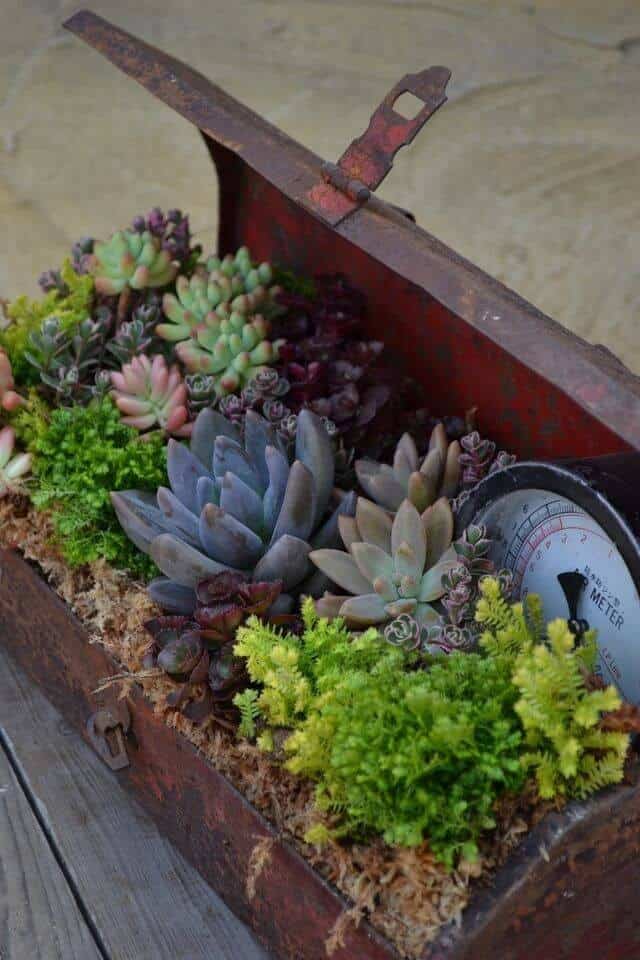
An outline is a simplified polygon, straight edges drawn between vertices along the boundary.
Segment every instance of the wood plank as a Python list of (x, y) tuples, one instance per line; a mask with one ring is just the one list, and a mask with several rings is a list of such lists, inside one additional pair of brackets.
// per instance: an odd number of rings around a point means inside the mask
[(78, 889), (109, 956), (122, 960), (163, 960), (213, 958), (220, 960), (265, 960), (268, 956), (200, 876), (160, 834), (155, 826), (88, 746), (72, 730), (0, 647), (0, 724), (44, 816), (57, 847), (72, 873)]
[(82, 914), (4, 751), (0, 747), (0, 959), (5, 960), (100, 960), (100, 954)]

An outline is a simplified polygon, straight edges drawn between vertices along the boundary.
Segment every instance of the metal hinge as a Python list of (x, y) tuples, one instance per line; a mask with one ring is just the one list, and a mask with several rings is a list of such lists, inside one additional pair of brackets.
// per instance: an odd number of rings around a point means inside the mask
[(120, 701), (113, 707), (106, 707), (98, 710), (87, 719), (86, 729), (89, 740), (96, 752), (107, 765), (111, 769), (115, 771), (123, 769), (130, 765), (125, 739), (130, 730), (131, 724), (131, 718), (130, 713), (124, 701)]
[[(335, 226), (364, 204), (390, 171), (395, 155), (400, 148), (412, 142), (416, 135), (437, 109), (446, 102), (445, 89), (452, 73), (445, 67), (435, 66), (416, 74), (408, 74), (391, 90), (373, 114), (364, 134), (352, 142), (336, 164), (328, 162), (323, 163), (320, 171), (321, 179), (305, 196), (306, 205), (324, 220)], [(401, 95), (408, 92), (420, 99), (425, 105), (413, 119), (406, 119), (392, 108)]]

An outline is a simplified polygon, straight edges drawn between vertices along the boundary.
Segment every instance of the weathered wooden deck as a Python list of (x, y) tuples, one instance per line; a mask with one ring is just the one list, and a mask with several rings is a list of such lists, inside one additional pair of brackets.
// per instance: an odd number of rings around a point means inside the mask
[(148, 817), (119, 785), (116, 778), (18, 669), (3, 650), (0, 637), (0, 960), (202, 960), (266, 960), (268, 956), (204, 881), (161, 835)]

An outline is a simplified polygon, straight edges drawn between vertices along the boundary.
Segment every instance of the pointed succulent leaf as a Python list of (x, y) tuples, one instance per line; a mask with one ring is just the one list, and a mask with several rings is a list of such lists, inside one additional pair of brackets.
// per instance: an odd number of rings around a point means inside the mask
[(385, 611), (388, 618), (394, 618), (406, 614), (413, 614), (418, 605), (415, 598), (402, 598), (393, 601), (386, 604)]
[(199, 532), (202, 545), (210, 557), (231, 568), (248, 569), (253, 567), (264, 551), (263, 542), (254, 532), (220, 507), (210, 504), (204, 507), (199, 520)]
[(419, 514), (415, 507), (408, 500), (404, 500), (397, 512), (393, 521), (391, 535), (391, 550), (394, 557), (401, 544), (406, 543), (411, 550), (415, 559), (415, 568), (419, 571), (418, 576), (422, 573), (425, 564), (427, 545), (426, 533)]
[(167, 487), (159, 487), (157, 493), (157, 503), (166, 521), (167, 527), (181, 538), (195, 547), (199, 547), (198, 523), (196, 514), (187, 509)]
[(269, 474), (265, 454), (267, 447), (274, 447), (280, 450), (280, 441), (274, 426), (265, 419), (252, 410), (248, 410), (245, 415), (244, 424), (244, 446), (249, 458), (260, 478), (263, 490), (266, 490), (269, 483)]
[(250, 487), (234, 474), (228, 473), (221, 479), (220, 506), (229, 514), (260, 536), (263, 532), (263, 499)]
[(407, 542), (401, 542), (393, 555), (393, 570), (394, 582), (398, 584), (398, 590), (402, 596), (409, 597), (416, 596), (424, 569), (424, 565), (420, 565), (417, 559), (413, 548)]
[(314, 478), (316, 491), (316, 500), (314, 508), (313, 527), (317, 526), (326, 511), (334, 484), (334, 454), (330, 437), (321, 418), (306, 408), (298, 414), (295, 447), (296, 459), (302, 462), (309, 470)]
[(326, 591), (320, 598), (316, 600), (314, 604), (317, 616), (332, 620), (340, 616), (340, 611), (344, 603), (352, 598), (348, 596), (334, 595)]
[(456, 553), (453, 547), (450, 547), (437, 563), (425, 572), (420, 583), (418, 598), (420, 602), (431, 602), (440, 598), (445, 593), (445, 587), (443, 586), (442, 579), (459, 561)]
[(393, 469), (400, 483), (404, 485), (408, 484), (409, 476), (418, 469), (418, 452), (414, 441), (410, 434), (404, 433), (397, 445), (394, 455), (393, 464)]
[(339, 525), (343, 521), (353, 520), (357, 499), (355, 492), (351, 491), (344, 497), (325, 522), (314, 535), (309, 542), (313, 549), (328, 548), (341, 548), (342, 541)]
[(449, 444), (447, 452), (440, 492), (442, 496), (449, 498), (455, 497), (459, 490), (462, 469), (460, 461), (461, 451), (460, 443), (456, 440)]
[(288, 534), (302, 540), (307, 541), (312, 530), (315, 513), (316, 490), (314, 478), (308, 468), (297, 459), (291, 467), (281, 509), (271, 539), (271, 543), (276, 542), (281, 536)]
[(290, 469), (288, 460), (280, 451), (273, 447), (267, 447), (265, 453), (269, 479), (269, 483), (263, 498), (263, 526), (265, 538), (270, 538), (278, 518), (284, 500)]
[(157, 577), (148, 584), (148, 592), (152, 600), (165, 610), (177, 614), (190, 615), (194, 610), (196, 603), (195, 591), (191, 588), (180, 585), (165, 577)]
[(374, 593), (356, 596), (349, 598), (341, 605), (339, 615), (345, 619), (348, 625), (360, 627), (372, 626), (386, 621), (391, 618), (381, 597)]
[(355, 465), (355, 470), (360, 485), (366, 494), (377, 503), (389, 510), (397, 510), (406, 495), (405, 489), (395, 476), (392, 469), (386, 465), (367, 460), (356, 460)]
[(110, 493), (111, 501), (119, 521), (125, 533), (138, 549), (145, 553), (149, 553), (150, 546), (153, 540), (160, 534), (168, 531), (169, 527), (162, 513), (157, 506), (153, 495), (142, 491), (129, 490)]
[(434, 565), (451, 545), (454, 529), (454, 519), (450, 504), (446, 497), (441, 497), (422, 514), (422, 522), (427, 536), (427, 553), (425, 567), (430, 567)]
[(445, 428), (443, 423), (439, 422), (433, 429), (429, 441), (429, 452), (435, 449), (440, 451), (442, 464), (444, 464), (447, 454), (448, 442)]
[(190, 444), (191, 451), (210, 472), (212, 470), (215, 441), (218, 436), (225, 436), (236, 442), (240, 443), (240, 435), (236, 426), (224, 417), (220, 413), (209, 408), (205, 408), (198, 414), (193, 427)]
[(169, 439), (167, 449), (167, 472), (171, 489), (180, 502), (193, 513), (198, 512), (197, 483), (201, 476), (209, 476), (209, 472), (202, 463), (188, 448), (178, 441)]
[(391, 541), (392, 517), (381, 507), (371, 501), (364, 498), (358, 498), (356, 509), (356, 522), (360, 535), (357, 539), (374, 544), (386, 553), (391, 555)]
[(371, 585), (377, 580), (393, 581), (394, 565), (391, 557), (374, 544), (357, 542), (352, 545), (350, 552), (361, 574)]
[(407, 485), (407, 498), (416, 508), (420, 512), (424, 511), (433, 501), (436, 495), (436, 487), (434, 483), (420, 472), (416, 471), (410, 475)]
[(228, 565), (217, 562), (194, 548), (178, 539), (174, 534), (162, 534), (155, 538), (151, 544), (149, 551), (151, 557), (162, 572), (170, 579), (183, 586), (194, 588), (199, 581), (211, 575), (230, 569)]
[[(345, 550), (349, 551), (353, 543), (358, 542), (362, 539), (355, 517), (345, 516), (339, 516), (338, 522), (340, 537)], [(339, 543), (332, 548), (339, 548), (341, 543)]]
[(212, 477), (199, 477), (196, 486), (196, 495), (198, 507), (197, 512), (198, 516), (207, 503), (213, 503), (220, 506), (221, 483)]
[(358, 568), (353, 558), (342, 550), (321, 549), (310, 552), (309, 558), (329, 579), (350, 593), (357, 595), (371, 592), (371, 582), (365, 578)]
[(220, 436), (216, 440), (214, 449), (213, 466), (215, 476), (220, 479), (228, 472), (233, 473), (260, 495), (265, 492), (259, 475), (248, 455), (239, 444), (224, 436)]
[(297, 586), (304, 577), (308, 569), (307, 560), (309, 553), (309, 545), (303, 541), (289, 535), (284, 535), (275, 543), (269, 549), (257, 564), (253, 574), (253, 579), (270, 581), (277, 580), (283, 580), (283, 590), (288, 591)]
[(414, 615), (420, 626), (433, 626), (441, 621), (441, 617), (439, 613), (431, 604), (427, 603), (419, 602), (416, 608)]
[(429, 490), (434, 489), (434, 495), (438, 490), (440, 485), (446, 454), (444, 456), (439, 446), (435, 446), (429, 450), (420, 467), (420, 472), (425, 480)]

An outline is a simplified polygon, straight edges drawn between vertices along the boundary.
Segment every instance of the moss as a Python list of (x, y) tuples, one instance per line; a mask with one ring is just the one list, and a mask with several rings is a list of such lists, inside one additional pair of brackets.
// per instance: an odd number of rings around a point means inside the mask
[(61, 552), (69, 564), (74, 566), (103, 558), (118, 569), (124, 569), (144, 579), (157, 572), (151, 560), (137, 550), (122, 531), (110, 501), (110, 491), (133, 488), (153, 491), (166, 482), (166, 445), (160, 433), (141, 439), (136, 431), (122, 424), (118, 412), (109, 399), (86, 406), (54, 409), (44, 432), (40, 426), (31, 429), (32, 445), (35, 452), (34, 473), (35, 488), (32, 498), (36, 508), (50, 510), (54, 530)]

